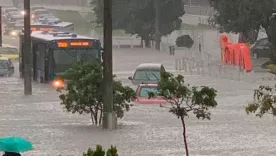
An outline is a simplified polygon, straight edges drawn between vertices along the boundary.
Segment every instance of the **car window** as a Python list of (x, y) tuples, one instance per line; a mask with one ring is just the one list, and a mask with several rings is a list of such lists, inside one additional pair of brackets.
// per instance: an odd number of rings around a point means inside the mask
[(137, 80), (160, 80), (160, 71), (147, 71), (149, 70), (145, 71), (139, 70), (135, 72), (134, 79)]
[(262, 41), (262, 45), (266, 45), (270, 43), (269, 42), (268, 39), (263, 39)]
[(0, 60), (0, 69), (8, 69), (8, 62), (5, 60)]
[(9, 67), (14, 67), (12, 62), (10, 58), (8, 61), (9, 65)]
[(158, 93), (157, 87), (142, 87), (140, 91), (140, 92), (139, 96), (142, 97), (148, 97), (149, 92), (152, 92), (156, 94)]
[(9, 47), (0, 47), (0, 54), (18, 54), (19, 53), (17, 48)]

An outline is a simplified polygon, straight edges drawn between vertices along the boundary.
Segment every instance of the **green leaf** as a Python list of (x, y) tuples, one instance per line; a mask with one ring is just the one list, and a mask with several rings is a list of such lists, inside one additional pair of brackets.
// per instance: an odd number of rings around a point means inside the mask
[[(60, 93), (59, 97), (61, 101), (61, 105), (69, 112), (73, 113), (86, 114), (91, 114), (95, 122), (94, 124), (99, 124), (101, 121), (95, 121), (100, 119), (100, 115), (103, 107), (103, 83), (104, 85), (102, 65), (95, 63), (83, 62), (79, 62), (75, 64), (74, 63), (73, 67), (66, 71), (63, 77), (68, 80), (66, 87), (58, 91)], [(129, 104), (135, 96), (135, 91), (127, 86), (123, 86), (121, 82), (113, 80), (113, 83), (114, 109), (117, 114), (117, 117), (122, 118), (124, 115), (124, 110), (128, 111), (131, 109)]]
[[(127, 0), (129, 1), (121, 0), (113, 0), (112, 10), (113, 22), (113, 29), (121, 29), (126, 31), (126, 33), (133, 34), (137, 34), (142, 37), (143, 40), (151, 40), (155, 32), (154, 19), (155, 21), (155, 5), (154, 1), (144, 0)], [(181, 27), (182, 21), (180, 18), (185, 14), (184, 8), (184, 4), (182, 0), (160, 0), (160, 31), (162, 36), (165, 36), (171, 33), (175, 30), (179, 30)], [(97, 17), (96, 23), (103, 26), (103, 17), (104, 9), (102, 0), (96, 0), (94, 3), (94, 11)]]
[(253, 113), (257, 115), (255, 116), (262, 117), (266, 114), (272, 114), (274, 117), (276, 114), (276, 103), (275, 92), (275, 88), (273, 88), (269, 86), (265, 86), (261, 85), (258, 89), (254, 90), (253, 97), (253, 98), (255, 102), (247, 105), (245, 109), (246, 113), (248, 114)]
[(157, 94), (152, 92), (148, 93), (150, 99), (156, 96), (162, 96), (172, 105), (168, 110), (179, 118), (189, 117), (189, 111), (196, 116), (194, 117), (205, 119), (210, 119), (211, 114), (208, 110), (217, 106), (216, 98), (217, 94), (216, 90), (212, 88), (204, 86), (199, 87), (197, 86), (191, 86), (184, 81), (184, 76), (180, 75), (175, 76), (168, 72), (162, 72), (160, 81), (158, 83)]

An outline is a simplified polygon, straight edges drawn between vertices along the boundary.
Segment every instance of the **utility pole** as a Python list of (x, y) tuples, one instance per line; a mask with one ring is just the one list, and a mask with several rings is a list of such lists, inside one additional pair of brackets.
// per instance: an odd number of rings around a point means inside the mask
[(112, 50), (112, 0), (104, 0), (104, 42), (103, 63), (103, 71), (104, 83), (103, 94), (104, 92), (103, 101), (103, 128), (106, 129), (115, 129), (117, 125), (117, 121), (115, 113), (113, 109), (113, 71)]
[(160, 35), (160, 4), (159, 0), (155, 0), (155, 17), (156, 15), (155, 20), (155, 49), (159, 51), (160, 51), (161, 33)]
[(24, 52), (23, 56), (24, 62), (23, 60), (24, 66), (24, 94), (27, 95), (32, 95), (32, 61), (31, 42), (31, 37), (30, 16), (30, 0), (24, 0), (24, 13), (25, 11), (24, 18), (24, 35), (23, 54)]
[(2, 47), (2, 33), (3, 35), (2, 30), (2, 6), (0, 6), (0, 47)]

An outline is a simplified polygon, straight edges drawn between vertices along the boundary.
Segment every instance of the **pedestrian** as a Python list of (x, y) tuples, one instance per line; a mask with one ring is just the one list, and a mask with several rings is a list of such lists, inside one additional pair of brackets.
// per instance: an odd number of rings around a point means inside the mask
[(2, 155), (5, 156), (21, 156), (21, 154), (19, 153), (10, 152), (6, 152)]

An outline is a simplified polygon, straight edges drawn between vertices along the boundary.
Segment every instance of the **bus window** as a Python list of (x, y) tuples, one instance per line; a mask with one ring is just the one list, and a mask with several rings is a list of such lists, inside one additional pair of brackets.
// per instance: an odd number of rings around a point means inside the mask
[(99, 59), (99, 53), (98, 55), (99, 50), (93, 49), (56, 49), (58, 50), (53, 50), (53, 63), (55, 64), (56, 70), (54, 71), (59, 72), (63, 72), (72, 66), (72, 64), (73, 64), (78, 61), (87, 61), (95, 59)]

